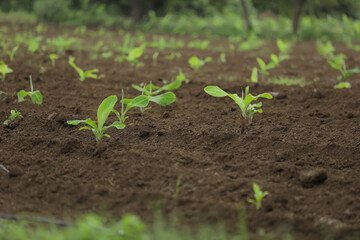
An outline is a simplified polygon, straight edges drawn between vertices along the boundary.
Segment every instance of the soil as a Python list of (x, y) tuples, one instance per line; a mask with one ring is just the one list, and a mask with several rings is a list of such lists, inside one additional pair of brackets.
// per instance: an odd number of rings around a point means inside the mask
[[(207, 85), (217, 85), (227, 91), (240, 93), (250, 75), (252, 67), (256, 66), (256, 55), (268, 60), (268, 53), (277, 51), (273, 42), (258, 52), (227, 54), (227, 64), (217, 64), (219, 52), (207, 50), (180, 49), (182, 56), (179, 61), (164, 59), (170, 50), (161, 51), (157, 64), (153, 66), (151, 57), (154, 50), (148, 49), (143, 60), (146, 66), (136, 69), (125, 63), (116, 63), (113, 59), (89, 60), (88, 53), (69, 51), (56, 62), (56, 68), (51, 67), (47, 54), (17, 56), (11, 63), (4, 57), (14, 73), (8, 74), (5, 82), (0, 82), (1, 90), (7, 93), (7, 98), (0, 102), (0, 120), (7, 119), (12, 108), (22, 112), (23, 118), (14, 122), (8, 127), (0, 127), (0, 163), (10, 170), (10, 175), (0, 169), (0, 213), (30, 215), (70, 219), (92, 212), (118, 218), (127, 213), (135, 213), (151, 223), (155, 209), (161, 209), (165, 216), (177, 215), (184, 224), (215, 223), (221, 222), (233, 230), (237, 228), (240, 206), (245, 207), (250, 229), (263, 228), (269, 231), (280, 231), (285, 225), (293, 230), (300, 239), (319, 239), (332, 234), (340, 239), (358, 234), (360, 230), (360, 75), (351, 76), (352, 89), (333, 89), (337, 74), (317, 52), (315, 43), (301, 42), (296, 44), (289, 60), (283, 62), (280, 67), (270, 71), (272, 76), (304, 77), (309, 84), (304, 87), (267, 84), (250, 84), (250, 91), (254, 94), (265, 92), (279, 93), (273, 100), (262, 100), (264, 113), (255, 115), (253, 122), (243, 134), (240, 128), (240, 112), (236, 104), (230, 99), (211, 97), (202, 90)], [(97, 144), (92, 133), (67, 124), (67, 120), (95, 118), (97, 109), (103, 99), (114, 94), (120, 97), (122, 87), (127, 98), (139, 95), (130, 85), (151, 82), (161, 84), (161, 80), (172, 80), (177, 74), (179, 66), (191, 81), (175, 91), (177, 102), (165, 107), (154, 105), (142, 114), (136, 110), (130, 111), (125, 130), (108, 129), (110, 137)], [(29, 90), (29, 77), (31, 73), (35, 90), (41, 90), (45, 101), (41, 106), (30, 102), (18, 103), (16, 93), (22, 89)], [(66, 63), (69, 55), (77, 56), (75, 63), (85, 69), (98, 68), (105, 77), (101, 79), (88, 79), (80, 83), (76, 72)], [(262, 190), (270, 192), (262, 201), (262, 208), (258, 211), (247, 200), (253, 197), (252, 183), (259, 184)], [(214, 61), (207, 64), (197, 74), (188, 66), (187, 59), (194, 55), (202, 57), (212, 56)], [(348, 54), (347, 62), (350, 67), (360, 66), (360, 55), (341, 45), (336, 45), (338, 51)], [(175, 196), (177, 178), (182, 175), (180, 192)], [(116, 116), (110, 115), (109, 122), (116, 120)], [(44, 70), (39, 74), (40, 64)]]

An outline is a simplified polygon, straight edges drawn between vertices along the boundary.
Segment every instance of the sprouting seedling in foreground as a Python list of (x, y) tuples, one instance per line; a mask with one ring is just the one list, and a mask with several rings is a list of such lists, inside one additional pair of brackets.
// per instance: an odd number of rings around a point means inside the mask
[(11, 114), (8, 119), (3, 122), (3, 123), (5, 126), (9, 126), (10, 122), (14, 120), (19, 117), (23, 118), (21, 117), (23, 117), (20, 112), (18, 112), (15, 110), (11, 110)]
[(349, 88), (351, 87), (350, 83), (346, 81), (351, 75), (355, 74), (360, 73), (360, 69), (359, 68), (355, 68), (348, 70), (345, 63), (346, 55), (344, 54), (339, 54), (332, 57), (332, 58), (328, 60), (328, 62), (332, 68), (333, 68), (340, 71), (341, 75), (339, 75), (338, 74), (337, 79), (341, 82), (334, 86), (336, 88)]
[(56, 60), (60, 57), (56, 54), (53, 53), (49, 55), (49, 57), (51, 61), (52, 66), (55, 67), (55, 64)]
[(259, 108), (263, 106), (261, 102), (254, 104), (250, 104), (254, 101), (255, 101), (260, 98), (272, 99), (272, 95), (268, 93), (263, 93), (256, 96), (254, 96), (250, 93), (249, 92), (249, 87), (248, 85), (245, 89), (245, 94), (242, 90), (242, 96), (240, 97), (236, 94), (230, 94), (226, 92), (217, 86), (208, 86), (206, 87), (205, 87), (204, 91), (210, 95), (216, 97), (225, 97), (227, 96), (234, 100), (238, 105), (241, 111), (241, 129), (243, 133), (246, 128), (247, 124), (247, 122), (251, 123), (254, 115), (256, 113), (261, 113), (264, 111), (263, 110)]
[(31, 91), (29, 92), (28, 92), (24, 90), (20, 90), (17, 94), (18, 98), (18, 102), (22, 102), (28, 100), (24, 98), (27, 96), (29, 96), (32, 102), (38, 104), (42, 104), (43, 100), (43, 98), (41, 92), (38, 90), (34, 91), (32, 82), (32, 78), (30, 75), (30, 87)]
[(261, 202), (263, 198), (269, 194), (267, 191), (264, 192), (261, 190), (259, 185), (255, 183), (253, 183), (254, 197), (254, 199), (248, 199), (248, 202), (253, 204), (255, 205), (257, 210), (259, 210), (261, 207)]
[(207, 63), (212, 61), (212, 58), (210, 57), (206, 57), (205, 59), (201, 59), (196, 56), (192, 56), (188, 61), (189, 64), (191, 68), (193, 68), (196, 72)]
[(75, 57), (70, 56), (69, 58), (69, 62), (70, 66), (72, 66), (78, 73), (80, 78), (79, 79), (80, 81), (84, 81), (86, 78), (90, 78), (97, 79), (100, 77), (94, 73), (96, 73), (100, 72), (98, 71), (100, 70), (96, 69), (88, 70), (84, 71), (77, 66), (74, 62), (75, 61)]
[(2, 81), (5, 81), (6, 74), (12, 73), (14, 71), (11, 68), (2, 61), (0, 63), (0, 69), (1, 77)]
[(19, 47), (20, 46), (16, 46), (10, 51), (9, 49), (7, 52), (8, 57), (9, 55), (10, 62), (12, 62), (14, 58), (15, 54), (17, 51)]
[(90, 118), (89, 118), (85, 120), (73, 120), (67, 121), (68, 124), (73, 125), (77, 125), (81, 123), (84, 123), (90, 126), (81, 127), (79, 130), (89, 130), (93, 132), (96, 138), (97, 142), (101, 140), (104, 136), (109, 138), (111, 136), (109, 135), (104, 133), (108, 128), (114, 127), (118, 129), (123, 129), (125, 128), (125, 124), (121, 122), (117, 121), (116, 121), (111, 124), (107, 126), (104, 126), (107, 119), (109, 115), (114, 109), (114, 107), (118, 99), (116, 95), (112, 95), (103, 100), (99, 107), (97, 111), (97, 117), (98, 123), (97, 123)]

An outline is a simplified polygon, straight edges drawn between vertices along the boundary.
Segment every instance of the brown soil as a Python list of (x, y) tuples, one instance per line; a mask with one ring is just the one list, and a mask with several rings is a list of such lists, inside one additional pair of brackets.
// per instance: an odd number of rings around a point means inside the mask
[[(304, 77), (311, 84), (303, 88), (264, 84), (249, 87), (252, 93), (279, 92), (278, 96), (271, 100), (263, 100), (263, 114), (255, 116), (253, 122), (245, 133), (241, 134), (239, 109), (230, 99), (214, 98), (202, 91), (205, 86), (215, 84), (230, 92), (240, 92), (246, 85), (245, 79), (249, 77), (252, 67), (256, 65), (255, 55), (247, 53), (228, 54), (226, 65), (219, 65), (215, 60), (196, 73), (188, 67), (187, 59), (195, 54), (202, 57), (213, 56), (216, 61), (220, 53), (181, 48), (182, 57), (180, 61), (169, 61), (163, 57), (171, 51), (161, 53), (156, 67), (151, 63), (152, 49), (144, 57), (145, 66), (137, 70), (126, 63), (118, 64), (111, 59), (90, 61), (84, 51), (76, 60), (77, 64), (85, 69), (98, 68), (106, 76), (101, 80), (88, 79), (84, 82), (79, 81), (76, 73), (67, 63), (68, 53), (56, 62), (56, 68), (51, 67), (47, 55), (19, 56), (9, 66), (15, 70), (1, 85), (0, 89), (8, 94), (6, 100), (0, 102), (0, 120), (6, 120), (12, 108), (22, 112), (23, 119), (15, 121), (10, 127), (0, 127), (0, 163), (10, 170), (10, 176), (0, 169), (0, 212), (8, 214), (25, 214), (47, 216), (59, 218), (76, 217), (85, 213), (94, 212), (119, 217), (125, 213), (136, 213), (146, 220), (151, 221), (154, 209), (161, 208), (166, 214), (175, 213), (187, 224), (223, 222), (233, 230), (238, 222), (239, 204), (243, 203), (246, 208), (250, 229), (260, 228), (275, 230), (284, 225), (292, 227), (302, 239), (318, 239), (333, 232), (341, 238), (353, 234), (360, 230), (360, 128), (360, 86), (359, 75), (351, 77), (353, 88), (335, 90), (332, 86), (337, 74), (317, 52), (314, 43), (303, 42), (296, 45), (291, 59), (282, 63), (280, 67), (271, 71), (272, 76)], [(191, 81), (176, 91), (177, 100), (174, 104), (164, 107), (153, 105), (151, 109), (142, 114), (132, 110), (125, 130), (109, 129), (110, 137), (97, 146), (93, 134), (89, 131), (79, 131), (78, 127), (66, 125), (66, 120), (96, 118), (97, 107), (105, 97), (115, 94), (119, 96), (123, 87), (127, 98), (138, 94), (130, 84), (153, 81), (160, 83), (160, 79), (173, 79), (177, 73), (177, 67), (181, 68)], [(33, 76), (34, 88), (42, 91), (45, 100), (41, 106), (29, 102), (17, 103), (16, 92), (22, 89), (29, 90), (29, 74)], [(252, 183), (258, 184), (270, 194), (263, 199), (263, 207), (258, 211), (246, 200), (253, 197)], [(359, 55), (341, 46), (337, 46), (340, 51), (347, 54), (350, 68), (360, 64)], [(177, 198), (173, 194), (178, 176), (183, 176), (181, 189)], [(265, 58), (274, 46), (270, 46), (261, 56)], [(235, 76), (242, 80), (227, 81), (228, 76)], [(45, 73), (39, 73), (39, 63), (46, 69)], [(115, 120), (115, 116), (111, 115), (110, 120)]]

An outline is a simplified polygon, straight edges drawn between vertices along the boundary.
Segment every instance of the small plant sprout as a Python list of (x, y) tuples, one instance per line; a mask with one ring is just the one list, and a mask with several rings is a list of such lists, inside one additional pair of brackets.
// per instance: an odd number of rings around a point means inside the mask
[(355, 74), (360, 73), (360, 69), (359, 68), (355, 68), (348, 70), (347, 69), (345, 61), (346, 57), (346, 55), (344, 54), (340, 54), (336, 55), (331, 59), (328, 60), (328, 62), (332, 68), (333, 68), (340, 71), (340, 73), (342, 74), (337, 76), (337, 80), (341, 82), (333, 87), (338, 88), (350, 88), (351, 86), (349, 82), (346, 82), (346, 79), (350, 77), (351, 75)]
[(27, 96), (29, 96), (32, 102), (38, 104), (42, 104), (43, 100), (43, 98), (41, 92), (38, 90), (34, 91), (33, 89), (32, 78), (30, 75), (30, 87), (31, 91), (29, 92), (28, 92), (24, 90), (20, 90), (17, 94), (18, 98), (18, 102), (22, 102), (28, 100), (24, 98)]
[(248, 202), (253, 204), (255, 205), (257, 210), (259, 210), (261, 207), (261, 202), (263, 198), (269, 194), (267, 191), (263, 192), (260, 188), (260, 186), (255, 183), (253, 183), (254, 197), (254, 199), (248, 199)]
[(196, 72), (207, 63), (212, 61), (212, 58), (210, 57), (206, 57), (205, 59), (201, 59), (196, 56), (192, 56), (188, 61), (189, 64), (191, 68), (193, 68)]
[(267, 64), (260, 58), (259, 57), (257, 58), (256, 59), (258, 63), (260, 68), (259, 71), (261, 75), (262, 80), (265, 80), (265, 77), (269, 75), (270, 73), (269, 74), (268, 70), (273, 68), (276, 67), (276, 62), (272, 61), (271, 61)]
[(253, 117), (255, 113), (261, 113), (264, 111), (263, 110), (259, 108), (263, 106), (261, 102), (254, 104), (250, 104), (254, 101), (255, 101), (260, 98), (272, 99), (272, 95), (268, 93), (263, 93), (256, 96), (254, 96), (250, 93), (249, 92), (249, 87), (248, 85), (245, 89), (245, 95), (243, 91), (242, 90), (242, 94), (241, 98), (236, 94), (230, 94), (226, 92), (217, 86), (209, 86), (205, 87), (204, 91), (210, 95), (216, 97), (225, 97), (227, 96), (234, 100), (236, 104), (238, 104), (239, 107), (241, 111), (241, 132), (244, 132), (247, 126), (247, 122), (250, 124), (252, 121)]
[(4, 83), (6, 75), (7, 74), (11, 73), (14, 71), (6, 65), (2, 60), (0, 63), (0, 68), (1, 78)]
[(113, 122), (111, 125), (105, 126), (104, 126), (107, 119), (109, 115), (114, 109), (114, 107), (118, 99), (116, 95), (112, 95), (103, 100), (99, 107), (97, 111), (97, 117), (98, 123), (97, 123), (89, 118), (85, 120), (73, 120), (67, 121), (68, 124), (73, 125), (77, 125), (81, 123), (84, 123), (90, 126), (81, 127), (79, 130), (89, 130), (93, 132), (96, 138), (96, 141), (99, 142), (104, 136), (110, 138), (109, 134), (104, 134), (104, 132), (108, 129), (112, 127), (114, 127), (118, 129), (123, 129), (125, 128), (125, 124), (121, 122), (117, 121)]
[(286, 42), (280, 39), (277, 39), (276, 43), (279, 50), (279, 57), (278, 57), (280, 61), (287, 60), (285, 59), (290, 59), (290, 57), (289, 53), (291, 52), (292, 42)]
[(250, 82), (254, 83), (258, 83), (258, 68), (254, 67), (253, 69), (252, 67), (252, 72), (250, 80)]
[(10, 122), (14, 120), (19, 117), (23, 118), (21, 117), (23, 117), (20, 112), (18, 112), (15, 110), (11, 110), (11, 114), (8, 119), (3, 122), (3, 123), (5, 126), (9, 126)]
[(32, 54), (33, 54), (39, 50), (40, 43), (42, 39), (42, 37), (40, 36), (33, 38), (28, 41), (28, 51)]
[(317, 49), (320, 55), (324, 56), (326, 59), (330, 59), (333, 58), (335, 49), (331, 42), (329, 41), (325, 43), (318, 41), (317, 44)]
[(58, 55), (53, 53), (54, 54), (50, 54), (49, 57), (51, 61), (52, 66), (55, 67), (55, 64), (56, 60), (60, 57)]
[(129, 62), (131, 66), (135, 66), (137, 68), (141, 67), (145, 64), (139, 61), (140, 57), (143, 55), (145, 46), (144, 44), (140, 46), (132, 49), (129, 52), (127, 56), (126, 55), (120, 56), (120, 57), (115, 60), (121, 63), (124, 59)]
[(85, 81), (86, 78), (90, 78), (97, 79), (100, 77), (94, 73), (96, 73), (100, 72), (98, 71), (100, 70), (96, 69), (88, 70), (84, 71), (77, 66), (74, 62), (75, 61), (75, 57), (70, 56), (69, 58), (69, 62), (70, 66), (72, 66), (78, 73), (80, 78), (78, 79), (81, 81)]
[(224, 52), (220, 54), (218, 61), (219, 64), (225, 64), (227, 62), (226, 55)]
[(175, 57), (178, 61), (181, 57), (183, 55), (179, 52), (172, 52), (168, 55), (164, 57), (168, 60), (173, 60)]
[(159, 52), (157, 51), (153, 53), (152, 58), (153, 64), (156, 65), (157, 64), (157, 60), (159, 55)]
[(8, 57), (9, 55), (10, 62), (12, 62), (14, 58), (15, 54), (17, 51), (19, 47), (17, 46), (16, 46), (10, 51), (9, 49), (7, 52)]

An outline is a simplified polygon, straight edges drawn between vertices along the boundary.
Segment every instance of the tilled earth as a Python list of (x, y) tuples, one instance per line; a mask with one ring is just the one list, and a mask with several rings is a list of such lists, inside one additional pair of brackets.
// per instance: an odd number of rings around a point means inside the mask
[[(256, 56), (267, 57), (275, 46), (271, 43), (260, 52), (228, 54), (226, 64), (217, 64), (219, 52), (180, 48), (181, 60), (167, 60), (164, 56), (172, 51), (161, 52), (157, 64), (153, 66), (151, 58), (153, 50), (147, 50), (143, 59), (145, 66), (137, 69), (125, 63), (118, 63), (111, 59), (90, 61), (86, 52), (68, 52), (56, 62), (56, 68), (52, 68), (47, 55), (17, 56), (9, 65), (15, 72), (8, 75), (5, 82), (0, 82), (1, 90), (7, 93), (6, 99), (0, 102), (0, 120), (6, 120), (12, 108), (22, 112), (23, 118), (15, 121), (8, 127), (0, 127), (0, 163), (10, 170), (10, 175), (0, 169), (0, 213), (32, 215), (60, 218), (74, 218), (89, 212), (104, 214), (117, 218), (126, 213), (135, 213), (150, 222), (154, 211), (161, 208), (165, 215), (176, 214), (184, 224), (215, 223), (222, 222), (231, 229), (236, 229), (239, 217), (239, 206), (245, 206), (250, 229), (263, 228), (272, 231), (288, 225), (303, 239), (316, 239), (333, 234), (340, 238), (360, 232), (360, 75), (351, 77), (352, 89), (333, 89), (337, 74), (317, 52), (315, 43), (302, 42), (296, 44), (290, 59), (281, 63), (280, 67), (270, 71), (272, 76), (304, 77), (309, 84), (305, 87), (273, 85), (262, 82), (257, 85), (250, 84), (250, 91), (254, 94), (273, 91), (278, 95), (272, 100), (262, 100), (264, 113), (255, 115), (253, 122), (243, 134), (240, 130), (240, 111), (232, 99), (214, 98), (202, 91), (206, 85), (217, 85), (227, 91), (240, 93), (250, 75), (252, 67), (256, 66)], [(150, 83), (161, 84), (161, 80), (173, 80), (180, 67), (191, 82), (174, 91), (178, 101), (166, 107), (154, 105), (142, 114), (136, 110), (130, 111), (125, 130), (108, 129), (111, 138), (97, 144), (91, 131), (79, 131), (78, 127), (67, 125), (66, 120), (96, 118), (97, 107), (106, 96), (119, 95), (123, 87), (126, 97), (134, 97), (140, 94), (131, 88), (131, 84)], [(29, 90), (29, 74), (33, 77), (34, 87), (43, 93), (44, 101), (41, 106), (29, 102), (17, 103), (16, 92), (22, 89)], [(98, 68), (105, 77), (101, 79), (89, 79), (80, 83), (76, 72), (66, 63), (69, 55), (77, 56), (76, 63), (84, 69)], [(263, 199), (263, 207), (257, 211), (247, 200), (253, 197), (252, 183), (256, 183), (270, 194)], [(196, 73), (188, 66), (187, 59), (194, 55), (203, 57), (211, 56), (215, 59)], [(350, 67), (360, 66), (359, 54), (337, 44), (338, 51), (348, 54), (347, 61)], [(176, 181), (182, 175), (180, 192), (176, 195)], [(109, 122), (117, 119), (112, 114)]]

